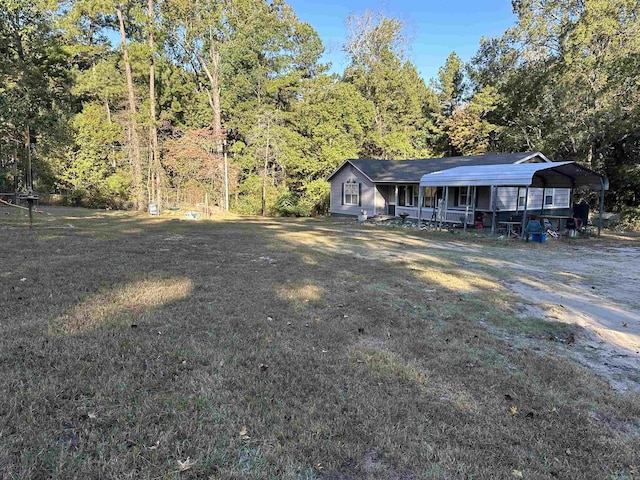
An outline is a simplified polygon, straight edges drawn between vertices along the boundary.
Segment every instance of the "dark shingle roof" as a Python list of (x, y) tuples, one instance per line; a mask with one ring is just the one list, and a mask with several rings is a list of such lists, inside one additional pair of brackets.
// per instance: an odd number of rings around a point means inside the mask
[[(538, 156), (544, 161), (546, 157), (538, 152), (522, 152), (520, 153), (510, 153), (470, 156), (448, 157), (424, 159), (396, 160), (362, 159), (351, 159), (346, 162), (350, 163), (374, 182), (419, 182), (422, 175), (455, 167), (469, 165), (485, 165), (512, 164)], [(328, 180), (342, 168), (343, 164), (329, 176)]]

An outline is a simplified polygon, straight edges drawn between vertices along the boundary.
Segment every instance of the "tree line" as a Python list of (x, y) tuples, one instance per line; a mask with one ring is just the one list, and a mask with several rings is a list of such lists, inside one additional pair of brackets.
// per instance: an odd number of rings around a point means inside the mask
[(402, 20), (371, 11), (347, 17), (346, 68), (338, 75), (320, 61), (324, 48), (313, 26), (300, 20), (285, 0), (1, 0), (0, 19), (0, 191), (12, 190), (16, 171), (20, 189), (25, 187), (27, 156), (32, 158), (35, 190), (62, 194), (69, 203), (96, 206), (147, 208), (148, 203), (161, 203), (168, 190), (198, 188), (223, 209), (229, 194), (229, 207), (238, 213), (300, 215), (323, 213), (327, 210), (328, 186), (323, 179), (345, 159), (361, 157), (395, 159), (538, 150), (555, 160), (574, 160), (610, 177), (611, 189), (606, 198), (607, 208), (637, 207), (640, 199), (640, 3), (636, 0), (513, 0), (517, 22), (500, 37), (482, 39), (477, 54), (466, 64), (452, 51), (435, 79), (425, 82), (410, 59), (410, 45)]

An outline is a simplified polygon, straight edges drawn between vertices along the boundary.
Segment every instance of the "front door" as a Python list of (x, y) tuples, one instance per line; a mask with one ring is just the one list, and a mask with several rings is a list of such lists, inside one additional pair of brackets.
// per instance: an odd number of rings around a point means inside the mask
[(387, 209), (387, 214), (391, 216), (395, 216), (395, 204), (388, 204)]

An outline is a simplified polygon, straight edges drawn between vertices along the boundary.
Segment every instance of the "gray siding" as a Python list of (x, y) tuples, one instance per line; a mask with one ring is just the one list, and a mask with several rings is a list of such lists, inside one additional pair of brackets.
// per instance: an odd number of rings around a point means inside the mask
[(496, 194), (496, 206), (498, 210), (516, 211), (517, 206), (517, 197), (518, 187), (498, 187)]
[[(358, 215), (362, 209), (367, 211), (368, 215), (373, 215), (374, 211), (374, 187), (372, 183), (365, 178), (361, 173), (349, 164), (346, 164), (331, 180), (330, 213), (349, 215)], [(356, 205), (343, 205), (342, 190), (342, 185), (348, 180), (354, 180), (361, 184), (361, 191), (360, 206)]]
[[(504, 211), (516, 211), (517, 205), (518, 187), (499, 187), (497, 190), (497, 209)], [(553, 189), (554, 201), (553, 205), (545, 205), (545, 210), (561, 209), (570, 207), (570, 189)], [(543, 196), (543, 189), (537, 188), (530, 188), (526, 207), (530, 210), (538, 210), (542, 208)], [(548, 195), (551, 189), (547, 189), (544, 195)], [(523, 206), (520, 206), (520, 210), (523, 210)]]

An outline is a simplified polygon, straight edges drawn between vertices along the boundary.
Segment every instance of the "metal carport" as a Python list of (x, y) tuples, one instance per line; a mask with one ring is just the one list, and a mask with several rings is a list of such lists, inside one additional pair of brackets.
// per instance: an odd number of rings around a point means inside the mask
[[(607, 178), (574, 162), (546, 162), (540, 163), (464, 166), (456, 167), (423, 175), (420, 180), (418, 221), (422, 221), (422, 199), (424, 187), (445, 187), (447, 194), (449, 187), (457, 187), (490, 186), (492, 190), (499, 186), (520, 187), (526, 187), (524, 211), (522, 218), (522, 224), (523, 232), (527, 218), (528, 188), (569, 188), (586, 187), (596, 190), (600, 190), (600, 208), (598, 226), (598, 236), (601, 232), (604, 195), (604, 191), (609, 189), (609, 183)], [(495, 232), (495, 204), (492, 224), (492, 232)]]

